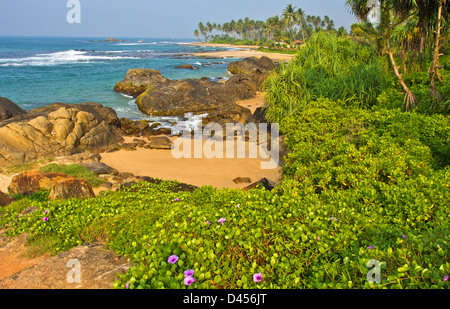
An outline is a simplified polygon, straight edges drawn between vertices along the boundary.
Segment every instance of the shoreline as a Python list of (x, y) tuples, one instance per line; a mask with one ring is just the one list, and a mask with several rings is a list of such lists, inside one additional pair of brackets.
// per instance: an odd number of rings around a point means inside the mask
[(238, 49), (234, 50), (199, 52), (189, 53), (188, 55), (199, 57), (226, 58), (236, 58), (259, 57), (265, 56), (269, 58), (274, 61), (285, 62), (292, 60), (296, 56), (294, 54), (271, 53), (258, 51), (259, 46), (247, 45), (239, 45), (212, 43), (191, 43), (188, 45), (197, 46), (209, 47), (228, 48)]

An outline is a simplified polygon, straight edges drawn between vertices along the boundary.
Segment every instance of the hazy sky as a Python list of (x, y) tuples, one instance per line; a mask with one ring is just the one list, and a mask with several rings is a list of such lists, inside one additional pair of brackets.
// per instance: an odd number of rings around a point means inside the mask
[(290, 3), (298, 8), (302, 8), (307, 14), (323, 16), (327, 15), (334, 20), (337, 28), (341, 26), (348, 28), (355, 20), (347, 10), (345, 4), (346, 0), (216, 0), (79, 0), (81, 7), (81, 23), (68, 23), (66, 17), (70, 9), (66, 7), (68, 0), (0, 0), (0, 36), (80, 36), (103, 37), (184, 38), (194, 38), (193, 33), (200, 21), (204, 23), (208, 21), (220, 24), (231, 20), (248, 17), (255, 20), (265, 20), (269, 17), (276, 15), (281, 15), (282, 10)]

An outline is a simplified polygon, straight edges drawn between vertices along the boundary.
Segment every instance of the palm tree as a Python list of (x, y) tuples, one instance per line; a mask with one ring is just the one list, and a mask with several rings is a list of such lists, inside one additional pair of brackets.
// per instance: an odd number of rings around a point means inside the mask
[(196, 38), (199, 39), (201, 42), (201, 39), (199, 37), (199, 31), (197, 28), (194, 32), (194, 36), (198, 37)]
[[(392, 30), (410, 17), (416, 7), (415, 0), (377, 0), (380, 7), (380, 25), (379, 29), (383, 38), (385, 43), (384, 48), (384, 53), (388, 56), (390, 63), (399, 83), (405, 92), (405, 107), (406, 111), (415, 106), (417, 102), (416, 97), (406, 84), (400, 72), (395, 60), (393, 48), (391, 41), (391, 36)], [(351, 9), (355, 16), (358, 16), (358, 20), (368, 21), (368, 15), (372, 9), (371, 3), (375, 1), (361, 0), (347, 0), (347, 4)]]
[(284, 10), (282, 12), (282, 18), (288, 29), (291, 35), (291, 37), (294, 41), (295, 39), (292, 29), (296, 21), (296, 15), (295, 11), (296, 7), (295, 8), (292, 4), (288, 4)]
[(297, 24), (299, 27), (301, 31), (303, 42), (305, 41), (305, 32), (304, 28), (305, 22), (305, 12), (300, 8), (299, 8), (296, 13), (296, 16)]
[(206, 42), (207, 39), (207, 30), (203, 23), (201, 22), (199, 22), (198, 27), (198, 29), (200, 33), (205, 39)]

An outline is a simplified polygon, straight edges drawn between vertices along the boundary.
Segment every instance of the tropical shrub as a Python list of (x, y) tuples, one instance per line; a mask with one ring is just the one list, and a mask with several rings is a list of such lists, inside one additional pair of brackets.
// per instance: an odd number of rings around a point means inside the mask
[(340, 37), (334, 34), (317, 33), (310, 38), (305, 45), (300, 48), (295, 59), (288, 64), (281, 64), (279, 69), (269, 77), (264, 85), (266, 92), (265, 101), (268, 108), (267, 116), (271, 121), (279, 122), (283, 117), (296, 114), (311, 101), (321, 98), (328, 98), (334, 101), (338, 101), (347, 106), (356, 106), (368, 108), (374, 105), (378, 96), (389, 84), (389, 77), (386, 73), (383, 64), (383, 60), (378, 57), (372, 48), (361, 44), (348, 38)]

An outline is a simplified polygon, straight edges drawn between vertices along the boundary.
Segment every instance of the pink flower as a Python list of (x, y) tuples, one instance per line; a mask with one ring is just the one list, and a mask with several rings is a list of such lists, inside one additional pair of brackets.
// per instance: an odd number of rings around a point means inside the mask
[(173, 255), (169, 257), (168, 262), (172, 264), (175, 264), (178, 260), (179, 259), (178, 256), (174, 255)]
[(129, 283), (131, 282), (128, 281), (125, 286), (127, 290), (128, 288), (129, 290)]
[(192, 277), (188, 276), (190, 277), (186, 277), (184, 280), (185, 285), (190, 286), (191, 286), (192, 283), (196, 281), (196, 279)]
[(49, 218), (48, 217), (44, 217), (43, 220), (45, 222), (49, 220)]
[(448, 281), (449, 277), (449, 275), (447, 275), (443, 278), (443, 282), (444, 282)]
[(187, 277), (192, 277), (194, 274), (194, 270), (190, 269), (192, 270), (187, 270), (184, 272), (184, 276)]
[(177, 202), (179, 201), (179, 198), (175, 198), (174, 201)]
[(223, 223), (227, 220), (224, 218), (222, 218), (218, 220), (218, 223), (222, 223), (223, 226)]
[(262, 282), (262, 273), (257, 273), (253, 275), (253, 281), (256, 282)]

